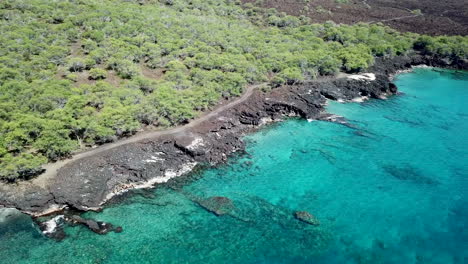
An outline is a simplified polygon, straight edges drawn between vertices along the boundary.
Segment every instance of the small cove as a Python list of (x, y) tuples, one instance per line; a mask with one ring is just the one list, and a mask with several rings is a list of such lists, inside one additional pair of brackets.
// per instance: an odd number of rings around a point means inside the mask
[[(398, 75), (395, 81), (402, 94), (388, 99), (346, 104), (331, 102), (327, 111), (347, 118), (349, 126), (320, 121), (290, 120), (269, 127), (246, 138), (247, 144), (246, 154), (236, 156), (223, 166), (198, 172), (191, 183), (180, 188), (158, 188), (141, 192), (107, 208), (101, 213), (88, 213), (83, 215), (123, 226), (124, 233), (99, 236), (81, 227), (66, 228), (68, 238), (60, 243), (44, 238), (27, 216), (15, 216), (0, 223), (0, 250), (4, 263), (358, 263), (464, 263), (468, 257), (466, 246), (468, 239), (466, 224), (468, 220), (468, 79), (468, 73), (418, 67), (414, 72)], [(214, 196), (229, 197), (235, 207), (229, 215), (215, 216), (192, 201)], [(294, 218), (294, 211), (312, 212), (320, 222), (319, 226), (308, 225)]]

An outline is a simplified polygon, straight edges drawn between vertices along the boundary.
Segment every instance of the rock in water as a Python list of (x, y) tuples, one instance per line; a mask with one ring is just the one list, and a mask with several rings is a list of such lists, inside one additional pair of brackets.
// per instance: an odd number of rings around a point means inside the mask
[(424, 172), (416, 168), (409, 164), (394, 165), (392, 164), (383, 166), (384, 171), (395, 178), (403, 181), (407, 181), (419, 184), (439, 184), (439, 182), (435, 180), (428, 176), (424, 175)]
[(36, 219), (35, 220), (43, 234), (48, 237), (53, 239), (59, 241), (63, 240), (66, 236), (64, 229), (64, 224), (68, 223), (73, 226), (76, 225), (82, 225), (86, 227), (90, 230), (98, 234), (104, 235), (110, 232), (120, 233), (123, 231), (122, 227), (114, 227), (112, 224), (100, 221), (96, 221), (92, 219), (85, 219), (80, 216), (76, 215), (60, 215), (46, 221), (42, 222)]
[(118, 227), (114, 228), (112, 224), (100, 221), (96, 221), (91, 219), (85, 219), (79, 216), (75, 215), (74, 215), (67, 219), (66, 220), (71, 223), (76, 224), (80, 224), (85, 226), (92, 231), (98, 234), (106, 234), (112, 231), (118, 233), (122, 232), (122, 227)]
[(64, 217), (63, 215), (59, 215), (49, 220), (44, 222), (40, 222), (38, 221), (36, 222), (44, 235), (49, 238), (59, 241), (63, 240), (66, 236), (65, 232), (63, 229)]
[(231, 213), (234, 209), (235, 208), (233, 202), (228, 198), (227, 197), (215, 196), (216, 197), (211, 197), (197, 202), (201, 207), (208, 211), (213, 213), (218, 216), (219, 216)]
[(295, 218), (303, 222), (308, 223), (308, 224), (317, 226), (321, 224), (320, 223), (316, 218), (315, 216), (306, 211), (296, 211), (294, 214)]

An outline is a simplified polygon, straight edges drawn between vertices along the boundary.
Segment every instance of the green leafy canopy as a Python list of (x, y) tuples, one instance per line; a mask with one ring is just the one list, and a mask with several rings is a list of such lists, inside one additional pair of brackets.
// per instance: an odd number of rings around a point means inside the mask
[(289, 16), (271, 9), (266, 10), (247, 5), (243, 7), (236, 1), (228, 0), (138, 0), (85, 0), (63, 1), (35, 0), (2, 0), (0, 4), (0, 99), (0, 179), (10, 181), (27, 178), (40, 172), (41, 164), (66, 157), (78, 149), (115, 140), (120, 137), (131, 135), (146, 125), (165, 127), (184, 123), (216, 104), (221, 97), (240, 96), (246, 85), (268, 81), (272, 87), (303, 80), (309, 80), (322, 75), (332, 75), (340, 71), (355, 72), (363, 70), (372, 65), (376, 56), (393, 56), (407, 53), (414, 48), (426, 54), (457, 58), (467, 58), (468, 37), (430, 37), (407, 33), (402, 34), (381, 25), (356, 24), (352, 26), (336, 25), (332, 23), (310, 24), (307, 18)]

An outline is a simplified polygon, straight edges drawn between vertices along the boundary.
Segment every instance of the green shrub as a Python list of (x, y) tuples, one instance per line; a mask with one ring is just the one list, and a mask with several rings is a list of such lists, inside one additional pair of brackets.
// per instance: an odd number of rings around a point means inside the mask
[(86, 64), (84, 60), (80, 58), (73, 58), (69, 60), (68, 67), (69, 71), (74, 72), (81, 72), (86, 69)]
[(65, 78), (65, 79), (75, 82), (78, 80), (78, 75), (74, 73), (70, 73), (66, 75)]
[(47, 158), (46, 158), (39, 154), (32, 154), (22, 153), (16, 156), (8, 154), (0, 158), (0, 162), (2, 165), (0, 168), (0, 180), (11, 182), (14, 182), (18, 180), (26, 180), (43, 171), (41, 165), (47, 162)]
[(106, 78), (107, 74), (108, 73), (104, 70), (99, 68), (94, 68), (89, 71), (89, 78), (92, 80), (101, 80)]
[(115, 71), (121, 78), (126, 79), (130, 79), (140, 74), (140, 70), (132, 61), (125, 59), (112, 58), (108, 61), (107, 68)]
[(286, 80), (287, 83), (293, 83), (304, 79), (304, 78), (300, 69), (298, 68), (287, 68), (283, 70), (279, 75), (282, 79)]

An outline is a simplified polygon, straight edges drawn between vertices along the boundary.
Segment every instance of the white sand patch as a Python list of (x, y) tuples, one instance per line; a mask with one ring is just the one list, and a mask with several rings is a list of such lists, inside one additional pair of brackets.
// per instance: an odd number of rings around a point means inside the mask
[(376, 80), (376, 77), (374, 73), (362, 73), (364, 74), (350, 75), (346, 78), (350, 79), (362, 81), (372, 81)]
[(113, 191), (106, 195), (105, 199), (99, 204), (102, 205), (113, 197), (124, 193), (130, 190), (135, 189), (141, 189), (150, 188), (159, 183), (164, 183), (168, 181), (173, 178), (178, 177), (191, 171), (197, 164), (197, 162), (193, 162), (185, 164), (180, 168), (176, 170), (169, 169), (165, 171), (163, 176), (156, 177), (144, 182), (137, 182), (119, 185), (120, 186), (115, 187)]

